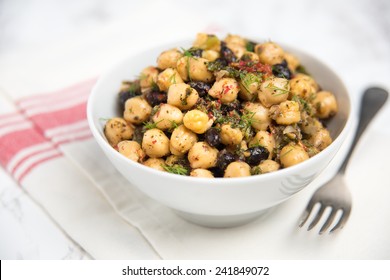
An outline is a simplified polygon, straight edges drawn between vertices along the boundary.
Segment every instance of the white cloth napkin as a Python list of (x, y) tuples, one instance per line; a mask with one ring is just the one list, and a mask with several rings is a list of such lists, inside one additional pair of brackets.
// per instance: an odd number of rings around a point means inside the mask
[[(0, 71), (4, 78), (2, 86), (6, 96), (12, 100), (13, 111), (22, 110), (21, 118), (27, 118), (26, 123), (39, 133), (43, 143), (48, 147), (55, 157), (36, 166), (23, 176), (15, 176), (22, 186), (74, 240), (93, 257), (99, 259), (133, 259), (137, 258), (190, 259), (367, 259), (390, 258), (390, 226), (386, 223), (390, 218), (390, 206), (386, 199), (390, 196), (390, 179), (383, 169), (390, 155), (390, 151), (386, 146), (390, 139), (390, 129), (381, 125), (389, 122), (389, 107), (377, 118), (360, 143), (347, 174), (347, 179), (353, 195), (354, 206), (350, 221), (342, 231), (332, 236), (319, 236), (315, 233), (297, 229), (298, 220), (314, 188), (335, 172), (332, 168), (313, 184), (263, 217), (245, 226), (228, 229), (210, 229), (191, 224), (176, 216), (171, 210), (148, 198), (127, 182), (109, 163), (93, 139), (89, 138), (85, 120), (80, 119), (69, 126), (50, 131), (36, 118), (31, 110), (23, 101), (40, 92), (48, 92), (46, 105), (39, 108), (43, 112), (50, 111), (61, 91), (64, 87), (97, 75), (108, 64), (129, 52), (146, 47), (154, 41), (166, 42), (195, 33), (201, 28), (190, 25), (174, 26), (179, 30), (174, 34), (160, 34), (146, 29), (142, 40), (134, 42), (115, 31), (118, 26), (111, 27), (81, 42), (76, 46), (69, 42), (51, 49), (49, 57), (43, 53), (48, 50), (37, 50), (35, 57), (19, 52), (6, 57)], [(11, 66), (15, 60), (21, 61), (28, 56), (35, 69), (22, 77), (25, 83), (17, 83), (20, 79)], [(83, 83), (72, 88), (81, 91), (81, 95), (62, 106), (70, 108), (85, 102), (89, 86), (82, 87)], [(64, 52), (73, 54), (73, 59), (64, 60)], [(66, 92), (72, 96), (74, 90), (67, 88)], [(333, 164), (338, 166), (341, 153)], [(370, 76), (366, 75), (365, 81), (370, 83)], [(63, 66), (63, 70), (58, 70), (58, 65)], [(45, 80), (39, 78), (45, 73)], [(124, 46), (130, 46), (127, 51)]]

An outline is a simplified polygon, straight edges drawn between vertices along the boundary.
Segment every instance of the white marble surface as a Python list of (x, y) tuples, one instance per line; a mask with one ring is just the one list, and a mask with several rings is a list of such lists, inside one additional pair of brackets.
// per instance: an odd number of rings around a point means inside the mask
[[(159, 30), (159, 21), (175, 21), (177, 14), (186, 14), (189, 22), (194, 19), (193, 25), (207, 23), (234, 33), (267, 38), (287, 43), (304, 49), (324, 60), (339, 72), (350, 90), (357, 93), (369, 85), (379, 85), (390, 89), (390, 0), (380, 0), (312, 1), (308, 0), (284, 1), (212, 1), (208, 0), (188, 1), (146, 1), (100, 0), (69, 1), (53, 0), (0, 0), (0, 68), (4, 57), (21, 53), (34, 55), (34, 50), (52, 45), (64, 40), (79, 38), (80, 34), (87, 35), (108, 25), (123, 21), (139, 26), (139, 32), (154, 26), (157, 32), (175, 32), (175, 30)], [(90, 258), (86, 252), (71, 240), (65, 234), (42, 208), (37, 204), (0, 169), (0, 259), (81, 259)], [(389, 105), (386, 110), (374, 125), (378, 129), (388, 124), (390, 117)], [(8, 83), (0, 78), (0, 87), (8, 90)], [(29, 62), (15, 60), (21, 67)], [(14, 75), (16, 81), (17, 73), (10, 70), (9, 76)], [(132, 36), (136, 38), (137, 34), (125, 34), (122, 36)], [(139, 14), (145, 15), (140, 21)], [(137, 17), (137, 22), (131, 20)], [(4, 74), (7, 69), (1, 69)], [(124, 33), (127, 26), (123, 26)]]

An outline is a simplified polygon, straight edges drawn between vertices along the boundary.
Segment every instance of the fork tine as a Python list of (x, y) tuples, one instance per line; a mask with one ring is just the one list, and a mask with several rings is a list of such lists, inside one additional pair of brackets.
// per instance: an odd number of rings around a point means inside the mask
[(351, 208), (347, 208), (349, 209), (343, 209), (343, 212), (338, 222), (330, 231), (330, 233), (332, 233), (336, 231), (338, 229), (342, 229), (346, 223), (349, 218), (351, 212)]
[(331, 210), (330, 216), (329, 214), (328, 218), (324, 224), (321, 228), (319, 232), (320, 235), (324, 233), (330, 226), (334, 220), (335, 217), (337, 213), (337, 209), (336, 211), (333, 207)]
[(304, 212), (301, 217), (301, 220), (299, 224), (299, 227), (302, 227), (306, 222), (310, 215), (311, 211), (312, 211), (315, 204), (313, 200), (310, 200)]
[(309, 226), (307, 230), (309, 231), (314, 227), (315, 227), (321, 218), (324, 212), (326, 207), (325, 206), (321, 204), (320, 207), (320, 208), (315, 217)]

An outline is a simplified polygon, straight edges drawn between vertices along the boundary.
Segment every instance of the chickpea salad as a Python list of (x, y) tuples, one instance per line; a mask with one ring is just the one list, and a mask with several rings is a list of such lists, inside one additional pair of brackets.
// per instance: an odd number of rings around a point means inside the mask
[(295, 165), (308, 159), (325, 149), (333, 141), (325, 124), (326, 120), (337, 114), (338, 108), (337, 101), (333, 93), (322, 89), (313, 78), (307, 73), (297, 57), (285, 51), (277, 44), (271, 41), (261, 42), (254, 42), (237, 35), (229, 35), (222, 40), (214, 35), (199, 33), (189, 49), (178, 48), (166, 50), (158, 56), (156, 65), (146, 67), (135, 80), (123, 81), (118, 94), (117, 99), (123, 115), (106, 120), (104, 132), (109, 144), (125, 157), (144, 165), (164, 172), (197, 177), (241, 177), (267, 173)]

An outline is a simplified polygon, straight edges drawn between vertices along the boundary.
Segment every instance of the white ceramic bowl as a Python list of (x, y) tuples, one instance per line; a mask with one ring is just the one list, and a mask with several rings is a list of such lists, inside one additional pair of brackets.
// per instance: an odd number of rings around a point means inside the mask
[(173, 209), (182, 217), (197, 224), (215, 227), (224, 227), (233, 226), (245, 223), (257, 217), (266, 210), (286, 200), (309, 184), (329, 163), (336, 154), (351, 128), (352, 103), (345, 87), (336, 74), (323, 63), (311, 56), (298, 50), (282, 45), (284, 49), (296, 55), (308, 71), (324, 89), (331, 91), (335, 94), (339, 104), (339, 112), (330, 122), (328, 126), (334, 141), (329, 147), (313, 157), (297, 165), (272, 173), (240, 178), (218, 178), (212, 179), (187, 177), (158, 171), (129, 160), (117, 152), (107, 143), (103, 131), (103, 123), (98, 119), (122, 115), (117, 106), (117, 93), (122, 81), (135, 78), (145, 66), (155, 65), (156, 57), (163, 51), (173, 47), (182, 47), (189, 48), (191, 42), (177, 42), (132, 55), (115, 66), (99, 79), (93, 89), (88, 101), (87, 115), (90, 127), (96, 140), (106, 155), (121, 174), (148, 196)]

